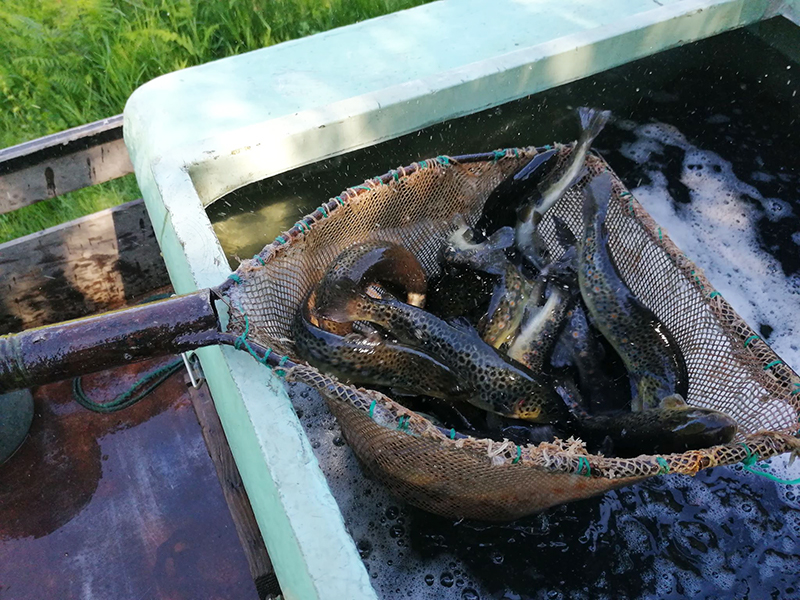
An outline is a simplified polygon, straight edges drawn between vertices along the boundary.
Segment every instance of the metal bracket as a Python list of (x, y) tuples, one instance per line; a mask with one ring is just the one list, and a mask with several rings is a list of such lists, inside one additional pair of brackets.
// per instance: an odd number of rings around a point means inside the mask
[(205, 377), (199, 359), (194, 352), (183, 352), (181, 356), (184, 362), (192, 387), (195, 389), (199, 388), (205, 380)]

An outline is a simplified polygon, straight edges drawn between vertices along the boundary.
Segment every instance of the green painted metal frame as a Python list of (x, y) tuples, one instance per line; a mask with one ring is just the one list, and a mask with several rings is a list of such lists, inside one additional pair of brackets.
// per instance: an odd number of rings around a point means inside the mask
[[(221, 283), (231, 271), (203, 207), (229, 191), (280, 172), (408, 133), (424, 126), (494, 106), (607, 69), (662, 50), (784, 13), (797, 24), (800, 0), (494, 0), (444, 0), (421, 7), (167, 75), (145, 84), (131, 96), (125, 110), (124, 137), (175, 289), (182, 294)], [(368, 576), (280, 380), (244, 353), (212, 346), (198, 351), (222, 422), (286, 598), (316, 599), (375, 598)]]

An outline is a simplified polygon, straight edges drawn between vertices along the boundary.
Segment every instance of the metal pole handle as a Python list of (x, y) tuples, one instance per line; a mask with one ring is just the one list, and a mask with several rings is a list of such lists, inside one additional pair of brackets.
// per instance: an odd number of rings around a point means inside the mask
[(40, 385), (155, 357), (183, 352), (219, 342), (220, 328), (210, 289), (205, 290), (152, 303), (34, 329), (0, 337), (0, 393), (15, 389)]

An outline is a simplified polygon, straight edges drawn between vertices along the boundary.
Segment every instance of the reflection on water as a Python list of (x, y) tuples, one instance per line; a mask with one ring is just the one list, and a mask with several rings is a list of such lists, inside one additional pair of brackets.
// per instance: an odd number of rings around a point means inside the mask
[[(736, 31), (655, 56), (526, 99), (254, 184), (223, 198), (208, 209), (228, 256), (249, 256), (327, 198), (367, 178), (421, 158), (570, 140), (578, 136), (573, 107), (588, 104), (611, 109), (618, 120), (601, 134), (595, 146), (684, 251), (706, 271), (713, 284), (795, 369), (800, 369), (800, 162), (800, 67), (747, 31)], [(376, 588), (383, 598), (527, 599), (800, 597), (797, 568), (800, 563), (800, 503), (797, 490), (745, 473), (739, 468), (720, 468), (691, 477), (661, 477), (595, 498), (555, 508), (505, 526), (459, 522), (433, 517), (399, 502), (363, 474), (319, 396), (297, 384), (289, 391)], [(778, 474), (787, 474), (785, 458), (770, 461)], [(785, 34), (800, 42), (797, 30), (783, 30)], [(798, 478), (798, 464), (787, 471)]]
[[(256, 590), (183, 378), (176, 374), (138, 404), (113, 414), (90, 413), (73, 401), (69, 380), (36, 389), (36, 414), (31, 433), (19, 452), (0, 468), (0, 598), (9, 600), (139, 598), (169, 598), (173, 600), (194, 600), (202, 598), (257, 598)], [(94, 401), (106, 402), (126, 390), (144, 373), (164, 365), (164, 358), (145, 365), (133, 365), (84, 377), (84, 388)]]

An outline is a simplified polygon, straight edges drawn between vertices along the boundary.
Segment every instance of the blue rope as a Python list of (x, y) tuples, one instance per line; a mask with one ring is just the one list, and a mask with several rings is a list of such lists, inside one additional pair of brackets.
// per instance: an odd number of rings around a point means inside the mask
[(591, 467), (587, 458), (582, 456), (578, 458), (578, 468), (577, 473), (582, 476), (589, 477), (591, 476)]
[(241, 284), (243, 282), (242, 281), (239, 275), (235, 273), (231, 273), (227, 278), (233, 281), (237, 284)]

